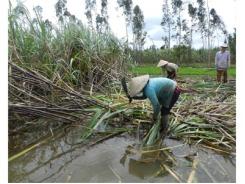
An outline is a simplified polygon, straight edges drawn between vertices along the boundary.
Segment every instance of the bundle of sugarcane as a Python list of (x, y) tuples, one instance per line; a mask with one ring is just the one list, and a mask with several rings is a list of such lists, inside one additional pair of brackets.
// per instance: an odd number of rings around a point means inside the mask
[(198, 89), (203, 92), (198, 94), (194, 96), (186, 95), (182, 95), (182, 97), (178, 104), (173, 108), (172, 112), (174, 116), (170, 124), (170, 132), (171, 137), (180, 138), (185, 140), (189, 142), (192, 141), (199, 144), (203, 143), (207, 147), (223, 153), (230, 153), (235, 151), (236, 137), (236, 127), (235, 129), (236, 121), (235, 94), (235, 88), (234, 83), (223, 84), (219, 84), (212, 82), (204, 83), (200, 84), (200, 82), (194, 85), (199, 85)]
[[(26, 127), (36, 127), (37, 123), (41, 126), (43, 125), (39, 122), (42, 120), (45, 127), (46, 127), (47, 123), (55, 125), (59, 126), (59, 124), (76, 124), (84, 126), (84, 130), (89, 130), (91, 126), (87, 122), (93, 121), (93, 116), (95, 116), (97, 111), (93, 110), (98, 108), (102, 111), (101, 115), (109, 119), (113, 120), (112, 116), (120, 117), (118, 121), (124, 121), (124, 117), (129, 117), (125, 114), (123, 114), (124, 110), (118, 110), (118, 106), (115, 104), (110, 105), (110, 98), (108, 97), (103, 99), (84, 90), (78, 91), (73, 88), (68, 84), (61, 80), (57, 81), (53, 81), (41, 74), (41, 73), (30, 68), (26, 69), (13, 63), (9, 63), (11, 71), (9, 73), (9, 135), (16, 135), (28, 130)], [(99, 117), (102, 121), (103, 117)], [(49, 128), (47, 128), (47, 132), (49, 132)], [(48, 126), (53, 128), (53, 125)], [(119, 125), (122, 127), (123, 124)]]
[[(10, 120), (14, 119), (16, 114), (29, 116), (33, 118), (36, 116), (55, 119), (55, 118), (61, 121), (67, 122), (72, 122), (82, 120), (84, 117), (84, 112), (82, 111), (85, 107), (93, 105), (101, 106), (103, 107), (105, 105), (90, 98), (85, 95), (81, 94), (74, 90), (65, 83), (62, 85), (58, 85), (53, 82), (42, 75), (38, 72), (31, 70), (27, 70), (20, 67), (15, 64), (11, 63), (11, 69), (12, 71), (9, 77), (9, 114)], [(74, 115), (77, 113), (79, 116)]]
[[(97, 135), (98, 141), (120, 133), (126, 132), (132, 130), (125, 127), (125, 123), (117, 123), (120, 122), (129, 122), (131, 119), (131, 113), (125, 112), (129, 109), (124, 106), (125, 100), (122, 102), (112, 102), (113, 96), (103, 95), (99, 95), (94, 92), (82, 90), (76, 90), (67, 83), (61, 80), (54, 80), (49, 79), (37, 71), (31, 68), (24, 68), (13, 63), (9, 63), (11, 71), (9, 73), (9, 135), (13, 137), (10, 140), (15, 142), (14, 137), (18, 137), (24, 133), (28, 134), (28, 130), (33, 131), (33, 127), (37, 133), (40, 130), (46, 130), (45, 133), (40, 133), (38, 140), (42, 136), (51, 133), (53, 134), (53, 130), (62, 125), (82, 126), (81, 136), (82, 140), (88, 140), (93, 135)], [(36, 138), (32, 137), (31, 140), (25, 141), (30, 136), (24, 136), (22, 142), (28, 145), (21, 145), (22, 148), (36, 142)], [(106, 128), (105, 130), (99, 130), (99, 128), (106, 125), (109, 124), (110, 128)]]

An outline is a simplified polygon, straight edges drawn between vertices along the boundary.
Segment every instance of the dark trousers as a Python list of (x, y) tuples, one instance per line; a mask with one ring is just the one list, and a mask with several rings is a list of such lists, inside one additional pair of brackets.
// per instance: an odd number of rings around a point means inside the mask
[(173, 95), (170, 103), (169, 108), (166, 108), (162, 106), (161, 111), (161, 126), (160, 131), (164, 136), (168, 128), (168, 116), (170, 112), (170, 111), (178, 99), (180, 94), (180, 90), (176, 87), (176, 88)]
[(167, 78), (171, 79), (175, 79), (176, 77), (176, 72), (175, 71), (171, 72), (167, 71)]
[(170, 111), (178, 99), (180, 94), (180, 91), (177, 86), (176, 88), (173, 95), (170, 103), (169, 108), (166, 108), (162, 106), (161, 111), (161, 116), (167, 115), (171, 112)]
[(223, 77), (223, 82), (226, 83), (227, 81), (227, 70), (217, 70), (217, 82), (221, 82), (221, 78)]

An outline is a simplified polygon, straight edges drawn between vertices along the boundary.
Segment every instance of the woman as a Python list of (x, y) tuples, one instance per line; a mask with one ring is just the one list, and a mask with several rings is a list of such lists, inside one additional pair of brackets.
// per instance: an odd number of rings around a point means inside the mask
[(176, 64), (172, 63), (169, 62), (164, 60), (160, 60), (157, 66), (157, 67), (161, 67), (164, 74), (164, 70), (168, 71), (167, 72), (167, 78), (172, 79), (174, 79), (172, 80), (176, 79), (176, 75), (178, 67)]
[(141, 76), (135, 77), (130, 80), (128, 84), (128, 89), (124, 78), (122, 81), (122, 84), (125, 91), (130, 102), (134, 99), (142, 100), (148, 98), (150, 101), (152, 105), (153, 109), (153, 115), (152, 119), (155, 123), (157, 119), (160, 112), (161, 112), (161, 130), (160, 128), (161, 133), (165, 133), (167, 131), (168, 125), (168, 116), (170, 112), (170, 111), (178, 99), (181, 91), (177, 86), (176, 82), (170, 79), (162, 77), (152, 78), (149, 77), (149, 75), (145, 75)]

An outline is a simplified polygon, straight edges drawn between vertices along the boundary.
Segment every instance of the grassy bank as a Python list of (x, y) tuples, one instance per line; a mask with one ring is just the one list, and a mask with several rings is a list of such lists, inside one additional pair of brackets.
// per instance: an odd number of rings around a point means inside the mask
[[(216, 76), (216, 72), (215, 68), (202, 68), (184, 67), (180, 67), (178, 70), (178, 75), (205, 75), (214, 77)], [(161, 68), (159, 68), (155, 66), (135, 66), (137, 67), (133, 67), (131, 70), (134, 74), (139, 75), (147, 74), (152, 75), (162, 75)], [(236, 69), (233, 65), (228, 71), (228, 75), (234, 78), (236, 77)]]

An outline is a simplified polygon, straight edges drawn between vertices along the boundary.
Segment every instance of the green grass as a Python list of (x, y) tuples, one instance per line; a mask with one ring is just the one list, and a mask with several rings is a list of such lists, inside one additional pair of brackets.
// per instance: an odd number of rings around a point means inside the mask
[[(178, 75), (205, 75), (214, 77), (216, 76), (216, 72), (215, 68), (202, 68), (184, 67), (180, 67), (178, 70)], [(132, 73), (133, 73), (137, 75), (142, 75), (146, 74), (153, 75), (162, 75), (161, 68), (159, 68), (155, 66), (136, 66), (138, 67), (134, 67), (131, 69)], [(236, 77), (236, 68), (234, 67), (230, 67), (228, 71), (228, 76)]]

